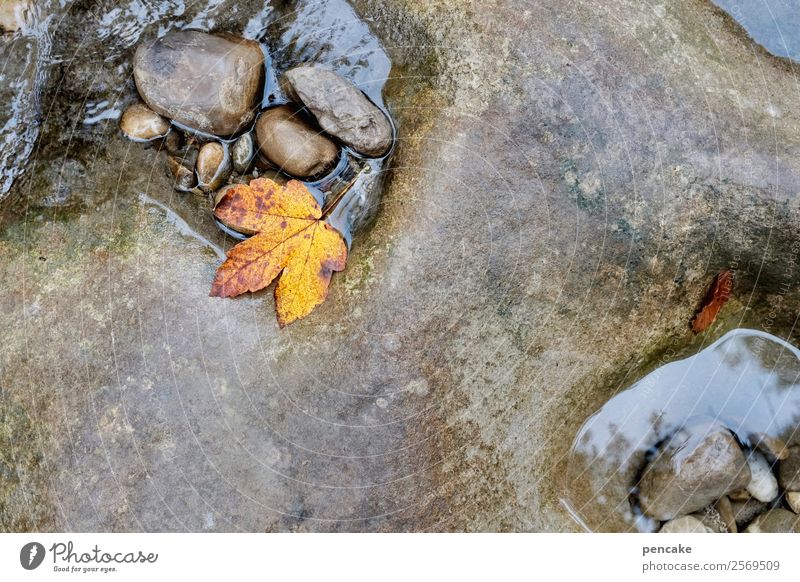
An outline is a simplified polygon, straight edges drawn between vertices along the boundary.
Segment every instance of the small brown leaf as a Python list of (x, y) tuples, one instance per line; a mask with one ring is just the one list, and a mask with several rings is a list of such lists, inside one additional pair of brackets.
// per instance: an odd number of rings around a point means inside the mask
[(699, 309), (690, 323), (692, 331), (697, 334), (708, 328), (715, 320), (720, 310), (730, 297), (733, 284), (733, 276), (732, 272), (726, 270), (718, 274), (714, 279)]

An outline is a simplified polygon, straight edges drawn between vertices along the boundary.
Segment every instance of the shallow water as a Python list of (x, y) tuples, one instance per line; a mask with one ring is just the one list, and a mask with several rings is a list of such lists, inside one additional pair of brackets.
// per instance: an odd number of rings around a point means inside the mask
[(778, 338), (761, 331), (738, 329), (728, 333), (716, 342), (692, 357), (665, 365), (655, 370), (609, 401), (583, 425), (574, 442), (569, 463), (564, 501), (575, 518), (587, 529), (595, 531), (653, 531), (657, 524), (639, 515), (629, 498), (648, 451), (688, 422), (697, 419), (714, 419), (728, 427), (742, 443), (753, 445), (756, 435), (765, 434), (791, 442), (798, 441), (800, 426), (800, 350)]
[(800, 0), (712, 0), (715, 4), (727, 12), (744, 28), (754, 40), (776, 56), (785, 57), (800, 61)]
[[(230, 32), (261, 41), (267, 53), (268, 67), (264, 104), (283, 100), (277, 81), (282, 71), (305, 62), (324, 64), (358, 85), (374, 102), (384, 109), (383, 89), (391, 69), (391, 61), (367, 25), (344, 0), (286, 2), (238, 2), (219, 0), (143, 2), (133, 0), (126, 2), (98, 2), (87, 15), (89, 22), (75, 24), (72, 2), (46, 2), (30, 13), (26, 26), (1, 40), (3, 68), (0, 77), (5, 93), (0, 110), (2, 152), (0, 156), (0, 200), (9, 194), (12, 184), (30, 169), (32, 155), (43, 126), (49, 127), (48, 141), (83, 138), (94, 156), (118, 135), (117, 121), (127, 105), (138, 99), (132, 79), (131, 57), (137, 43), (175, 29), (195, 28), (212, 32)], [(359, 206), (377, 207), (386, 160), (367, 160), (369, 175), (362, 175), (330, 221), (351, 243), (354, 220), (352, 209)], [(67, 71), (58, 88), (79, 112), (80, 119), (59, 119), (44, 93), (50, 78), (63, 73)], [(157, 187), (145, 194), (172, 208), (177, 194)], [(162, 172), (163, 156), (153, 153), (151, 172)], [(208, 224), (214, 226), (209, 207), (198, 199), (208, 216)], [(57, 42), (72, 35), (81, 37), (80, 42)], [(84, 202), (91, 204), (91, 192), (86, 192)], [(63, 189), (61, 174), (56, 189)], [(62, 158), (51, 161), (63, 165)], [(75, 84), (67, 79), (74, 74)]]

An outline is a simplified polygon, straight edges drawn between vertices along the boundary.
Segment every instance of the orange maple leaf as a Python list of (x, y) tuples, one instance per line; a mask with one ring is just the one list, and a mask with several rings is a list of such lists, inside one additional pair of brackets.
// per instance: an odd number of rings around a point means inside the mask
[(313, 196), (301, 182), (293, 180), (282, 186), (269, 179), (255, 179), (248, 185), (240, 184), (229, 189), (214, 210), (215, 217), (227, 225), (242, 232), (258, 233), (233, 247), (227, 254), (227, 260), (218, 268), (211, 290), (211, 296), (230, 297), (263, 289), (280, 275), (275, 291), (276, 313), (281, 328), (305, 316), (326, 299), (333, 271), (342, 271), (346, 265), (347, 249), (341, 234), (323, 220), (322, 210)]
[(733, 274), (726, 270), (718, 274), (714, 279), (699, 309), (690, 323), (692, 331), (697, 334), (703, 331), (711, 325), (715, 320), (720, 310), (730, 297), (733, 284)]

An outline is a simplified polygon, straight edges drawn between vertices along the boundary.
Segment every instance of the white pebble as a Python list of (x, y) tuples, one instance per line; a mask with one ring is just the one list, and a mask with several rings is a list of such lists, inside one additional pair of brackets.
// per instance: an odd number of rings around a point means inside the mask
[(757, 451), (751, 451), (748, 457), (748, 463), (751, 473), (751, 480), (747, 487), (747, 490), (753, 498), (763, 502), (770, 502), (776, 498), (779, 492), (777, 480), (768, 462), (764, 456)]

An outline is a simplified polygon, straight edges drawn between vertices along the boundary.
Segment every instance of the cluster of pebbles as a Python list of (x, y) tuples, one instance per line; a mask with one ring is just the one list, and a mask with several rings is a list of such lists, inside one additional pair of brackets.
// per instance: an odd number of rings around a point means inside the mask
[(264, 101), (265, 57), (260, 43), (229, 35), (187, 30), (171, 32), (137, 48), (134, 59), (134, 78), (141, 101), (127, 107), (120, 120), (120, 128), (126, 136), (135, 141), (157, 143), (167, 154), (166, 165), (176, 190), (207, 195), (218, 203), (229, 184), (240, 183), (266, 173), (300, 180), (313, 185), (336, 183), (331, 177), (351, 177), (370, 170), (365, 161), (386, 158), (394, 142), (394, 128), (388, 116), (352, 83), (322, 66), (305, 64), (286, 71), (280, 79), (277, 100), (274, 94)]
[(758, 532), (779, 533), (800, 532), (800, 446), (789, 446), (780, 439), (765, 435), (751, 435), (746, 443), (741, 443), (729, 429), (716, 421), (698, 421), (687, 425), (675, 433), (652, 453), (643, 470), (634, 494), (634, 501), (645, 516), (661, 522), (660, 533), (717, 533)]

